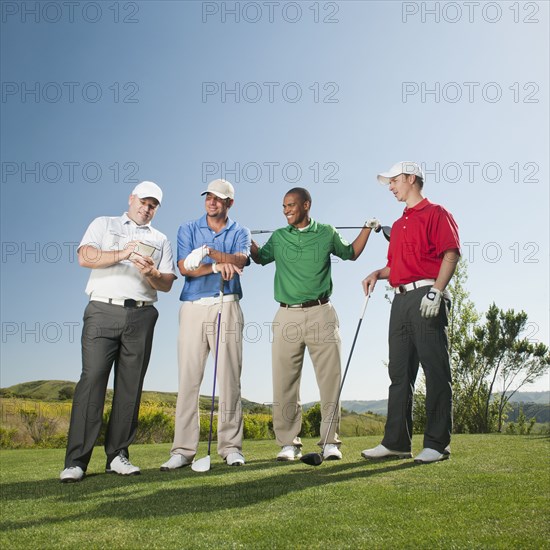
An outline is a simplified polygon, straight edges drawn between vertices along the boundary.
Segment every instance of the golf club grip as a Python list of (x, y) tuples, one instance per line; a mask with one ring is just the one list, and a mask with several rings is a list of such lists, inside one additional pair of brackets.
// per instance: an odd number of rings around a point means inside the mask
[(362, 320), (365, 314), (369, 300), (370, 300), (371, 293), (370, 292), (366, 295), (362, 311), (360, 317), (361, 321)]

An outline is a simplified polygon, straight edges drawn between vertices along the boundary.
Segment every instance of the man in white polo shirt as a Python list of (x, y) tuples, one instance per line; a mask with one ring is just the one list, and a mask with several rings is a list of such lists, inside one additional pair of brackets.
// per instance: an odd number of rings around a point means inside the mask
[(201, 218), (182, 224), (178, 232), (177, 257), (178, 267), (185, 280), (180, 299), (178, 350), (179, 384), (175, 421), (175, 432), (170, 459), (159, 467), (161, 471), (169, 471), (191, 464), (196, 454), (199, 441), (199, 420), (198, 399), (208, 354), (215, 351), (216, 341), (214, 329), (220, 305), (220, 278), (224, 279), (223, 307), (218, 355), (219, 404), (217, 434), (217, 451), (229, 466), (240, 466), (246, 463), (242, 452), (243, 424), (241, 404), (242, 338), (244, 320), (239, 301), (242, 297), (240, 275), (249, 258), (251, 240), (250, 231), (228, 217), (228, 213), (234, 202), (234, 188), (227, 180), (219, 179), (210, 182), (205, 192), (205, 213)]
[(111, 369), (115, 364), (115, 381), (111, 414), (105, 438), (105, 450), (107, 457), (106, 472), (127, 475), (140, 474), (140, 469), (130, 463), (128, 449), (135, 437), (143, 382), (150, 358), (154, 328), (159, 313), (153, 305), (157, 300), (157, 291), (169, 292), (176, 277), (171, 246), (165, 235), (149, 225), (162, 201), (162, 191), (154, 182), (144, 181), (136, 186), (129, 198), (128, 212), (119, 217), (98, 217), (90, 224), (78, 248), (79, 265), (92, 269), (85, 292), (91, 297), (85, 311), (82, 338), (82, 375), (75, 389), (64, 469), (60, 475), (61, 482), (77, 482), (84, 477), (93, 449), (101, 428), (106, 389)]

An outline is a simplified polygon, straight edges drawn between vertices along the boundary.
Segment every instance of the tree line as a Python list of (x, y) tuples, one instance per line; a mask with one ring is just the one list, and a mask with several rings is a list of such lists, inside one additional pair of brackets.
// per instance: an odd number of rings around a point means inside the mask
[[(527, 334), (530, 325), (525, 311), (503, 310), (493, 303), (484, 315), (479, 314), (465, 287), (468, 278), (466, 261), (461, 259), (449, 288), (452, 298), (448, 330), (453, 386), (453, 403), (454, 433), (479, 433), (502, 432), (509, 411), (513, 410), (510, 400), (517, 391), (541, 377), (550, 368), (550, 353), (547, 345), (529, 338)], [(423, 431), (425, 398), (423, 385), (419, 384), (415, 396), (414, 412), (415, 430)]]

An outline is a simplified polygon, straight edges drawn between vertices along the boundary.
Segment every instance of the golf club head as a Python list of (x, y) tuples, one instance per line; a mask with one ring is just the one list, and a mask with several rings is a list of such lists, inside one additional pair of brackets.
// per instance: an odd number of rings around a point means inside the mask
[(205, 472), (210, 470), (211, 460), (209, 455), (196, 461), (191, 465), (191, 469), (196, 472)]
[(391, 229), (391, 227), (389, 226), (383, 226), (379, 225), (375, 230), (375, 232), (380, 233), (378, 232), (382, 231), (384, 236), (388, 242), (390, 241)]
[(306, 464), (312, 466), (316, 466), (320, 465), (323, 461), (323, 456), (319, 453), (311, 452), (313, 453), (308, 453), (304, 455), (300, 458), (301, 461)]

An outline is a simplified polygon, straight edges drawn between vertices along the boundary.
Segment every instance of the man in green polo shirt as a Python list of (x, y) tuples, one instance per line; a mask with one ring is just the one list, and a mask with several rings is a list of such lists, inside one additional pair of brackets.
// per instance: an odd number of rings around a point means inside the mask
[(293, 188), (284, 196), (283, 211), (289, 225), (274, 232), (264, 246), (260, 247), (252, 240), (251, 257), (257, 264), (265, 265), (275, 261), (276, 267), (274, 286), (275, 300), (281, 304), (273, 323), (272, 358), (273, 390), (273, 424), (277, 442), (281, 447), (277, 460), (294, 460), (301, 457), (301, 441), (299, 436), (302, 420), (300, 397), (300, 382), (305, 349), (307, 347), (313, 364), (320, 392), (322, 418), (319, 445), (324, 441), (329, 427), (330, 431), (324, 450), (324, 459), (342, 459), (339, 447), (341, 443), (338, 437), (339, 413), (338, 393), (341, 381), (341, 369), (339, 323), (335, 310), (329, 300), (332, 290), (331, 267), (331, 253), (344, 260), (356, 260), (363, 251), (372, 230), (380, 224), (375, 218), (366, 223), (352, 244), (347, 243), (333, 226), (318, 223), (309, 217), (312, 200), (309, 192), (303, 188)]

